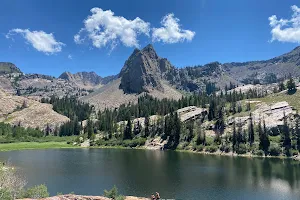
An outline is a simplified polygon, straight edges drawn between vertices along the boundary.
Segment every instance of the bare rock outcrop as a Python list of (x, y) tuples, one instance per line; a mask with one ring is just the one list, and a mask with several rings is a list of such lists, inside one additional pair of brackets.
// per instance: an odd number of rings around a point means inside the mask
[(157, 138), (152, 139), (154, 138), (148, 139), (145, 143), (145, 148), (151, 150), (164, 150), (166, 145), (167, 145), (168, 141), (169, 140), (164, 140), (160, 137), (155, 137)]
[(177, 110), (177, 112), (180, 118), (181, 122), (185, 122), (190, 120), (194, 120), (202, 117), (206, 115), (207, 113), (207, 109), (201, 108), (199, 108), (195, 106), (189, 106)]
[(120, 88), (124, 90), (124, 92), (129, 93), (136, 93), (149, 92), (149, 90), (155, 89), (160, 91), (164, 91), (164, 89), (161, 82), (162, 74), (165, 71), (172, 65), (165, 59), (160, 58), (156, 53), (152, 45), (150, 44), (141, 50), (135, 49), (134, 51), (126, 62), (119, 75), (121, 81)]
[[(266, 127), (272, 128), (278, 126), (283, 125), (284, 121), (283, 123), (284, 116), (288, 117), (292, 114), (295, 114), (292, 107), (286, 101), (282, 101), (282, 102), (273, 103), (273, 104), (260, 103), (257, 105), (257, 109), (252, 112), (252, 117), (254, 122), (257, 123), (261, 120), (265, 120)], [(240, 123), (246, 126), (250, 116), (245, 116), (243, 117), (236, 117), (235, 120), (236, 123)], [(232, 124), (232, 123), (234, 119), (232, 117), (228, 119), (228, 124)]]
[(48, 126), (53, 131), (57, 125), (58, 126), (70, 120), (66, 117), (54, 111), (52, 105), (50, 104), (41, 103), (33, 99), (24, 97), (7, 94), (0, 90), (0, 122), (9, 123), (13, 125), (19, 125), (23, 127), (28, 127), (35, 128), (39, 127), (42, 130)]

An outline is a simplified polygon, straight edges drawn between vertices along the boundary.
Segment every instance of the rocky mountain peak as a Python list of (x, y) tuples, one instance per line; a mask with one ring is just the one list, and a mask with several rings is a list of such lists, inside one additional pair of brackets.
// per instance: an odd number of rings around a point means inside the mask
[(149, 56), (151, 59), (157, 59), (159, 58), (155, 50), (154, 49), (153, 45), (151, 44), (148, 45), (142, 49), (142, 53)]
[(159, 57), (156, 52), (153, 46), (149, 44), (141, 50), (135, 49), (134, 51), (125, 63), (119, 75), (121, 81), (120, 88), (124, 90), (125, 93), (136, 93), (147, 92), (150, 90), (155, 89), (163, 92), (163, 88), (161, 82), (164, 72), (171, 67), (171, 64), (165, 59)]
[(96, 72), (80, 72), (73, 74), (70, 72), (64, 72), (58, 77), (60, 78), (68, 81), (73, 82), (79, 86), (93, 86), (97, 85), (101, 83), (103, 78), (95, 73)]

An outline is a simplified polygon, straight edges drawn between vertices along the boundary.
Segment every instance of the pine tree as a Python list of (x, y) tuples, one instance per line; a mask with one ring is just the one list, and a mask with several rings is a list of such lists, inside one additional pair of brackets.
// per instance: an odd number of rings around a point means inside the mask
[(215, 125), (215, 129), (217, 130), (217, 134), (222, 135), (224, 132), (225, 127), (224, 116), (223, 111), (223, 107), (221, 106), (218, 111), (218, 114), (217, 119)]
[(175, 144), (175, 146), (176, 148), (179, 143), (180, 136), (181, 130), (181, 123), (177, 113), (176, 111), (174, 116), (175, 132), (174, 138)]
[(242, 136), (243, 132), (242, 134), (243, 129), (242, 131), (242, 124), (240, 120), (238, 124), (237, 139), (237, 147), (238, 149), (241, 142), (242, 144)]
[(236, 150), (237, 138), (236, 129), (235, 118), (233, 122), (233, 128), (232, 126), (233, 131), (232, 140), (232, 147), (234, 153)]
[(75, 135), (79, 135), (81, 130), (81, 126), (80, 125), (77, 117), (75, 117), (74, 120), (74, 130), (73, 134)]
[(292, 93), (296, 91), (296, 86), (294, 81), (291, 75), (290, 76), (290, 77), (288, 81), (287, 82), (286, 87), (288, 90), (288, 92)]
[(251, 147), (254, 142), (254, 136), (255, 138), (254, 133), (254, 129), (253, 122), (252, 113), (250, 113), (248, 128), (248, 140)]
[(124, 131), (123, 136), (123, 140), (132, 139), (132, 130), (131, 121), (132, 120), (128, 119), (127, 124)]
[(208, 120), (210, 121), (214, 119), (215, 117), (215, 101), (213, 100), (211, 100), (209, 105)]
[(246, 105), (246, 111), (250, 111), (251, 109), (251, 107), (250, 102), (247, 102)]
[(49, 124), (47, 123), (45, 131), (45, 135), (48, 136), (50, 135), (51, 130)]
[(149, 121), (150, 121), (148, 116), (145, 117), (145, 121), (144, 124), (145, 122), (145, 127), (144, 132), (145, 132), (144, 136), (147, 137), (150, 135), (149, 125)]
[(279, 91), (281, 91), (285, 90), (285, 86), (283, 82), (280, 82), (278, 85)]
[(284, 123), (282, 132), (281, 136), (282, 146), (284, 147), (285, 153), (288, 156), (290, 156), (291, 143), (290, 132), (289, 127), (287, 122), (287, 118), (285, 114), (285, 111), (284, 113)]
[(242, 112), (242, 107), (240, 102), (238, 102), (237, 107), (237, 109), (238, 113)]
[(91, 137), (93, 133), (93, 123), (91, 119), (88, 119), (87, 124), (87, 128), (88, 138), (92, 138)]
[[(263, 128), (260, 128), (261, 131), (260, 136), (260, 141), (259, 148), (265, 152), (265, 156), (267, 154), (270, 144), (269, 138), (267, 130), (265, 123), (265, 121), (263, 121)], [(261, 126), (261, 123), (258, 125)]]
[(136, 135), (140, 134), (141, 130), (141, 126), (139, 121), (138, 119), (134, 126), (134, 135)]

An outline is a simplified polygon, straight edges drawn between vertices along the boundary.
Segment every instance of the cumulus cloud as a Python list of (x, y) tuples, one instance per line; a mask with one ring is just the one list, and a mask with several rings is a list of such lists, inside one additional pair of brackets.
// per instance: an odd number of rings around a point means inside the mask
[(23, 38), (37, 50), (46, 54), (52, 54), (63, 51), (62, 50), (62, 48), (65, 44), (61, 42), (57, 41), (52, 33), (49, 34), (43, 31), (31, 31), (28, 29), (11, 29), (6, 36), (7, 39), (12, 38), (15, 34), (19, 34), (23, 36)]
[(72, 60), (73, 58), (73, 57), (70, 53), (68, 56), (68, 59)]
[(127, 19), (121, 16), (115, 16), (111, 10), (105, 10), (105, 11), (100, 8), (95, 7), (90, 10), (92, 14), (86, 18), (83, 22), (84, 26), (74, 37), (74, 43), (81, 44), (85, 41), (90, 40), (95, 48), (100, 48), (108, 46), (113, 49), (120, 43), (128, 47), (139, 47), (139, 42), (137, 38), (138, 35), (143, 34), (149, 37), (150, 27), (150, 23), (144, 21), (138, 17), (133, 20)]
[(300, 8), (295, 5), (294, 4), (291, 8), (293, 12), (291, 19), (278, 19), (276, 15), (272, 15), (272, 16), (268, 18), (270, 23), (269, 24), (272, 28), (271, 32), (272, 36), (271, 42), (275, 41), (276, 40), (282, 42), (287, 42), (300, 43)]
[(179, 22), (180, 20), (174, 16), (173, 12), (163, 17), (163, 18), (161, 22), (162, 27), (158, 28), (153, 28), (152, 38), (152, 42), (161, 41), (165, 43), (176, 43), (186, 41), (191, 41), (195, 35), (196, 33), (190, 30), (187, 30), (181, 29)]

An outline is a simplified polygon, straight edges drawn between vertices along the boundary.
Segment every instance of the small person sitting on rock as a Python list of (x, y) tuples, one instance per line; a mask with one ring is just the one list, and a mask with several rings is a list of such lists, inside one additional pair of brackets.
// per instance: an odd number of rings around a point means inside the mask
[(155, 200), (159, 200), (160, 198), (160, 196), (158, 192), (156, 192), (155, 198), (157, 199)]

